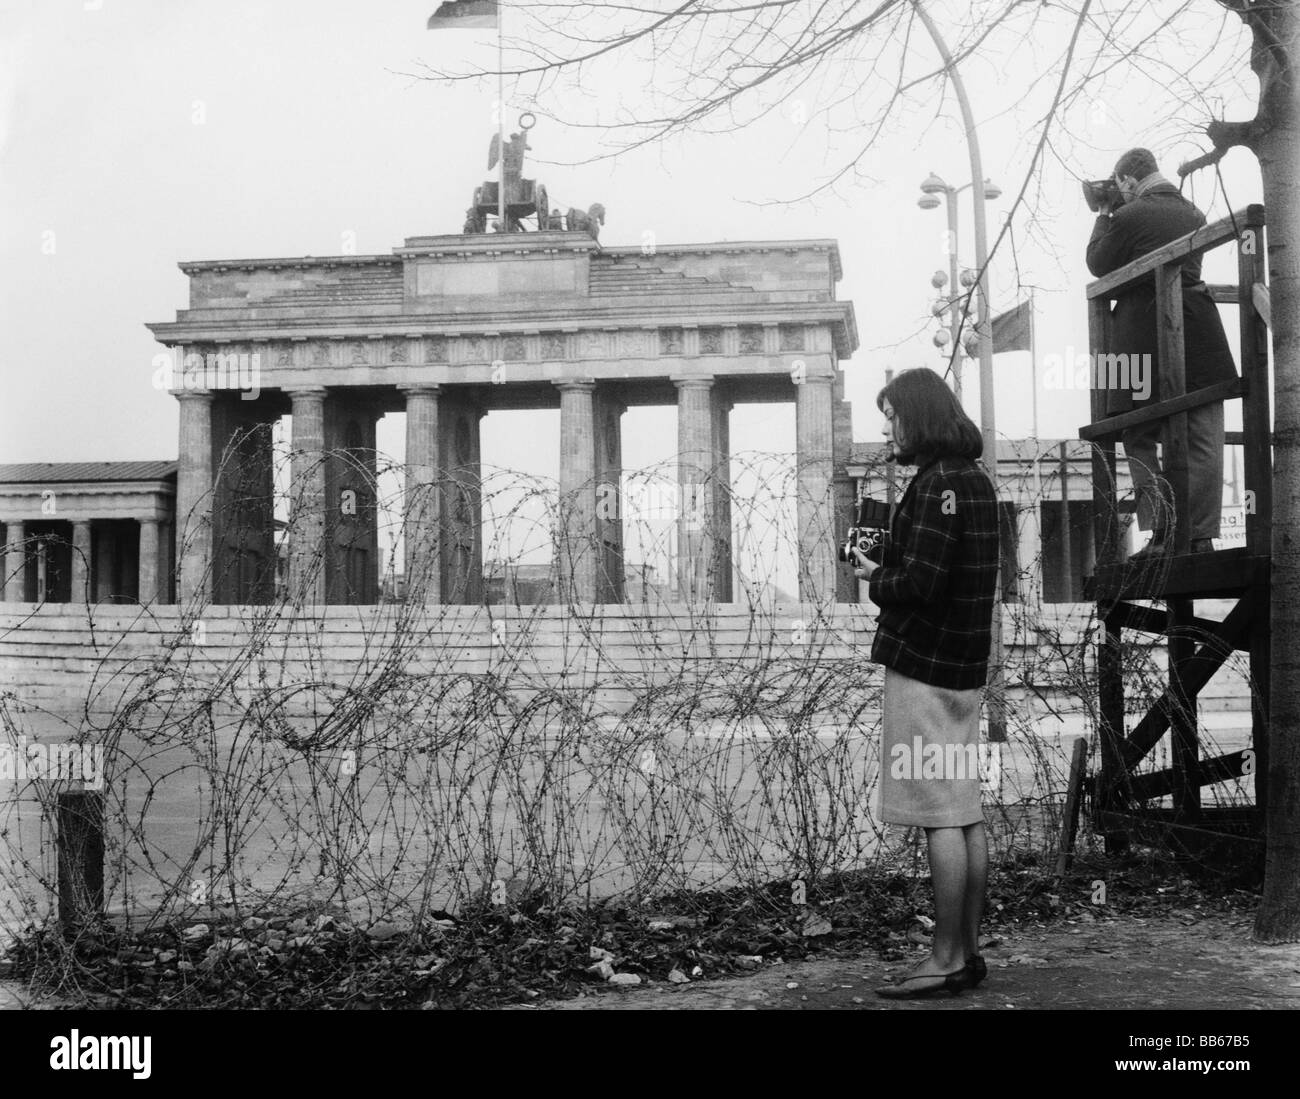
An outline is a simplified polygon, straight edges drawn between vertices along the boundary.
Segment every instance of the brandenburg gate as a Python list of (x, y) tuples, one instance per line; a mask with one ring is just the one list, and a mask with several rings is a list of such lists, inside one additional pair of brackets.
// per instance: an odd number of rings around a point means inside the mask
[(295, 603), (377, 603), (379, 569), (375, 423), (388, 412), (406, 416), (404, 554), (408, 601), (473, 604), (483, 599), (479, 421), (496, 409), (560, 409), (560, 500), (557, 560), (561, 599), (578, 603), (622, 602), (622, 509), (608, 499), (620, 481), (622, 413), (632, 405), (677, 405), (680, 500), (678, 596), (684, 601), (733, 600), (729, 496), (729, 412), (737, 402), (793, 402), (796, 414), (800, 599), (853, 601), (856, 581), (835, 560), (835, 538), (848, 526), (855, 488), (847, 473), (852, 431), (840, 364), (858, 347), (852, 304), (834, 298), (841, 272), (837, 245), (830, 240), (698, 244), (652, 248), (601, 247), (589, 232), (560, 230), (549, 218), (539, 231), (413, 237), (390, 254), (185, 262), (190, 304), (171, 322), (149, 325), (176, 362), (171, 387), (181, 407), (175, 527), (179, 602), (265, 603), (274, 595), (276, 555), (271, 449), (273, 423), (292, 414), (287, 590)]

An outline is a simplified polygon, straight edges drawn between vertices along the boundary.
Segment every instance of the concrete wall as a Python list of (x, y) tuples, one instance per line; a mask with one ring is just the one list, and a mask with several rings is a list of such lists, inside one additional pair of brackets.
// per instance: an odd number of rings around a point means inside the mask
[[(655, 691), (700, 696), (702, 712), (741, 712), (762, 700), (744, 698), (754, 688), (821, 691), (828, 715), (850, 705), (876, 714), (882, 669), (868, 662), (875, 610), (842, 603), (823, 621), (812, 606), (726, 607), (711, 615), (686, 605), (596, 606), (584, 615), (556, 605), (519, 608), (449, 605), (426, 608), (321, 606), (297, 617), (278, 607), (212, 606), (196, 621), (183, 619), (177, 606), (74, 609), (64, 605), (6, 605), (0, 615), (0, 692), (12, 692), (17, 705), (74, 715), (86, 707), (105, 713), (157, 686), (157, 695), (177, 691), (195, 698), (224, 684), (240, 700), (255, 692), (296, 685), (357, 686), (391, 668), (408, 675), (493, 675), (522, 702), (544, 690), (572, 689), (612, 718)], [(1089, 732), (1080, 690), (1092, 666), (1088, 604), (1062, 604), (1036, 615), (1023, 606), (1003, 608), (1012, 727), (1045, 735)], [(1249, 729), (1249, 693), (1241, 672), (1228, 668), (1216, 675), (1201, 696), (1203, 721), (1210, 729)], [(1162, 684), (1163, 648), (1128, 635), (1132, 666), (1149, 666), (1148, 687)], [(834, 673), (843, 668), (845, 688), (868, 695), (855, 701), (835, 696)], [(308, 713), (326, 695), (307, 690), (294, 703)], [(831, 685), (790, 688), (804, 672)]]

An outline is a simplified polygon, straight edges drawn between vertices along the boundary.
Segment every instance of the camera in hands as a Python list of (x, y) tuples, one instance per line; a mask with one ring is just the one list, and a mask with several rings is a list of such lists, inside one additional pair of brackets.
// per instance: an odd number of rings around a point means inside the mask
[(865, 557), (878, 563), (890, 523), (890, 505), (880, 501), (864, 498), (859, 503), (855, 525), (849, 529), (844, 542), (838, 547), (838, 560), (855, 566), (858, 562), (853, 553), (855, 549)]
[(1090, 210), (1095, 213), (1108, 212), (1119, 206), (1121, 202), (1121, 195), (1118, 187), (1113, 178), (1096, 180), (1082, 181), (1081, 186), (1085, 200)]

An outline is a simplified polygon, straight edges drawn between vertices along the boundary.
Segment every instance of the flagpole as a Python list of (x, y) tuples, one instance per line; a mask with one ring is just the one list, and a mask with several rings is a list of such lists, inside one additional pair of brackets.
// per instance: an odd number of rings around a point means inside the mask
[[(1035, 290), (1031, 289), (1029, 301), (1030, 313), (1030, 360), (1032, 399), (1032, 418), (1034, 478), (1034, 503), (1035, 527), (1038, 537), (1038, 560), (1037, 564), (1038, 582), (1034, 585), (1035, 601), (1041, 605), (1044, 582), (1044, 550), (1042, 532), (1042, 512), (1043, 492), (1041, 472), (1041, 442), (1039, 438), (1037, 354), (1036, 337), (1036, 305)], [(1062, 534), (1068, 538), (1068, 529)]]
[(498, 7), (498, 140), (499, 157), (498, 166), (498, 223), (500, 232), (507, 231), (505, 208), (505, 164), (506, 152), (504, 118), (505, 110), (504, 88), (503, 37), (504, 13), (506, 9), (506, 0), (500, 0)]
[(1032, 425), (1033, 437), (1037, 443), (1039, 436), (1037, 386), (1038, 382), (1037, 370), (1035, 308), (1035, 291), (1031, 289), (1029, 302), (1030, 306), (1030, 359), (1032, 394)]

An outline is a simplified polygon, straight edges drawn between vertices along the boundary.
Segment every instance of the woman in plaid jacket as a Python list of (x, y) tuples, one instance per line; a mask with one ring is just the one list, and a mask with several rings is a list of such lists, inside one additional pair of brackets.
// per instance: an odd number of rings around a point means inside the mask
[(992, 482), (976, 463), (982, 452), (982, 436), (938, 374), (925, 368), (901, 372), (878, 394), (877, 403), (885, 417), (886, 459), (918, 467), (896, 510), (879, 565), (858, 553), (855, 575), (868, 581), (869, 598), (881, 608), (871, 658), (885, 666), (879, 816), (885, 823), (926, 828), (937, 920), (931, 954), (904, 980), (876, 991), (889, 998), (908, 998), (976, 986), (987, 973), (977, 941), (987, 879), (987, 845), (980, 801), (979, 722), (981, 688), (986, 684), (999, 557), (997, 500)]

